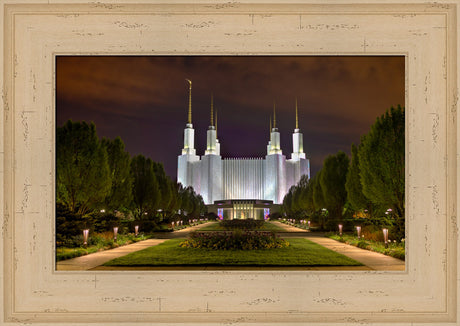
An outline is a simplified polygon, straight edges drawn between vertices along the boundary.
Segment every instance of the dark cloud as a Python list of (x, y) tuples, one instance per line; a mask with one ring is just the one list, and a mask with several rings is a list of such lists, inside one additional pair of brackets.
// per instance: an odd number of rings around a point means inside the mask
[(193, 80), (193, 123), (195, 128), (197, 153), (203, 154), (209, 118), (210, 98), (214, 94), (214, 105), (218, 112), (219, 137), (223, 156), (253, 157), (264, 156), (269, 138), (269, 120), (273, 110), (273, 102), (276, 101), (277, 124), (280, 131), (283, 153), (289, 157), (292, 149), (292, 133), (295, 121), (295, 99), (298, 99), (300, 127), (304, 135), (305, 149), (311, 160), (312, 172), (317, 172), (326, 156), (342, 150), (348, 153), (352, 142), (358, 143), (361, 136), (368, 131), (374, 120), (392, 106), (404, 105), (404, 57), (352, 56), (155, 56), (148, 57), (135, 56), (74, 56), (57, 58), (57, 124), (61, 125), (69, 119), (95, 122), (99, 135), (112, 138), (120, 135), (131, 155), (143, 154), (163, 163), (167, 171), (172, 177), (176, 177), (177, 159), (183, 145), (183, 129), (187, 120), (188, 88), (185, 77)]

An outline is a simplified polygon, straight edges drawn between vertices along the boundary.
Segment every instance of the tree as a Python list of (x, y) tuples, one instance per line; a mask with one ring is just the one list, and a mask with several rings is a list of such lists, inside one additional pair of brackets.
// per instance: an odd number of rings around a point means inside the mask
[(337, 218), (342, 219), (343, 210), (347, 197), (347, 193), (345, 187), (346, 180), (349, 164), (349, 158), (344, 152), (340, 151), (335, 155), (330, 155), (325, 159), (322, 170), (320, 180), (321, 187), (323, 194), (323, 199), (326, 207), (332, 216)]
[(311, 184), (313, 195), (312, 194), (313, 199), (313, 203), (314, 205), (315, 211), (319, 211), (320, 210), (326, 206), (323, 195), (323, 193), (320, 182), (319, 181), (321, 177), (322, 170), (320, 170), (311, 180)]
[(163, 166), (161, 163), (153, 162), (153, 168), (154, 174), (159, 186), (160, 196), (160, 200), (158, 204), (160, 209), (164, 212), (168, 211), (169, 205), (172, 199), (171, 189), (169, 185), (169, 177), (167, 177)]
[(57, 192), (56, 197), (57, 202), (64, 205), (69, 211), (77, 214), (83, 216), (98, 208), (103, 202), (110, 191), (111, 185), (111, 180), (108, 162), (107, 152), (97, 137), (95, 124), (83, 122), (73, 122), (70, 120), (63, 126), (57, 128), (56, 135), (56, 172)]
[(132, 178), (130, 172), (130, 163), (131, 159), (129, 153), (124, 151), (125, 147), (123, 141), (118, 137), (113, 140), (102, 138), (102, 143), (108, 154), (108, 161), (111, 177), (111, 188), (109, 193), (105, 200), (106, 207), (111, 210), (121, 210), (128, 207), (132, 201)]
[(135, 217), (139, 219), (143, 217), (147, 212), (147, 215), (155, 215), (161, 199), (160, 196), (160, 189), (153, 170), (153, 162), (149, 159), (141, 155), (136, 155), (131, 162), (131, 175), (133, 179), (133, 203), (134, 207), (133, 212)]
[(359, 164), (358, 147), (352, 143), (351, 151), (352, 157), (349, 169), (348, 170), (345, 186), (347, 193), (347, 199), (355, 211), (356, 210), (361, 210), (369, 207), (369, 200), (365, 197), (363, 193), (360, 174)]
[(393, 213), (399, 217), (404, 217), (405, 207), (404, 198), (405, 200), (405, 122), (404, 109), (400, 105), (396, 108), (392, 107), (373, 124), (369, 133), (362, 138), (358, 153), (360, 174), (363, 193), (374, 204), (392, 209)]

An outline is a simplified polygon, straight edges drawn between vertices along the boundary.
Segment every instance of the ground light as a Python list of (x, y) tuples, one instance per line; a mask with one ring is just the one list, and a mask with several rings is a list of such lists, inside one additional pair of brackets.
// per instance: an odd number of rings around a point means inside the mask
[(383, 232), (385, 246), (387, 249), (388, 245), (388, 230), (387, 228), (383, 228), (382, 230)]
[(358, 237), (359, 240), (361, 236), (361, 226), (357, 226), (356, 228)]
[(87, 244), (89, 233), (89, 229), (85, 229), (83, 230), (84, 246), (88, 245)]
[(117, 240), (118, 227), (114, 227), (113, 229), (114, 237), (114, 241), (118, 241)]
[(136, 225), (135, 228), (135, 236), (139, 235), (138, 234), (139, 229), (139, 225)]
[(343, 226), (344, 225), (340, 224), (338, 225), (339, 231), (339, 235), (342, 236)]

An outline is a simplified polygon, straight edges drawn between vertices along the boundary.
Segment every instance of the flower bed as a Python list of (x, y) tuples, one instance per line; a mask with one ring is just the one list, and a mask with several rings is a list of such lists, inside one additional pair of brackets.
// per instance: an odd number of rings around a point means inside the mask
[(290, 245), (289, 243), (272, 232), (268, 231), (246, 231), (236, 230), (232, 232), (195, 232), (191, 233), (190, 238), (180, 243), (180, 247), (195, 248), (200, 248), (216, 250), (254, 250), (265, 249), (284, 248)]
[(373, 251), (381, 253), (385, 255), (400, 259), (405, 261), (405, 241), (398, 242), (394, 239), (393, 241), (389, 240), (389, 244), (385, 247), (384, 243), (377, 241), (361, 239), (359, 240), (353, 235), (345, 234), (341, 237), (335, 234), (332, 234), (327, 236), (335, 240), (364, 249)]

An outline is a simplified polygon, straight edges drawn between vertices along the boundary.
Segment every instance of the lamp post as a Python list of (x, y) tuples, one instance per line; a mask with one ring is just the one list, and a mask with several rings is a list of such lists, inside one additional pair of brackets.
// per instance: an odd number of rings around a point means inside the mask
[(118, 227), (114, 227), (113, 229), (114, 237), (114, 241), (118, 241), (117, 240)]
[(84, 243), (83, 243), (86, 248), (87, 244), (89, 233), (89, 229), (84, 229), (83, 232)]
[(140, 225), (135, 225), (135, 236), (138, 236), (139, 226)]
[(359, 240), (361, 236), (361, 226), (357, 226), (356, 228), (358, 237)]
[(341, 224), (338, 225), (339, 230), (339, 234), (341, 238), (342, 237), (343, 225)]
[(310, 226), (311, 222), (309, 221), (307, 221), (308, 227), (310, 230)]
[(382, 230), (383, 232), (385, 247), (386, 249), (388, 246), (388, 230), (387, 228), (383, 228)]

